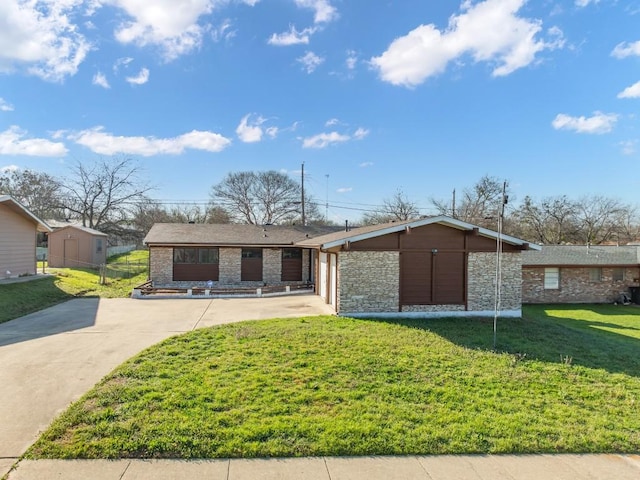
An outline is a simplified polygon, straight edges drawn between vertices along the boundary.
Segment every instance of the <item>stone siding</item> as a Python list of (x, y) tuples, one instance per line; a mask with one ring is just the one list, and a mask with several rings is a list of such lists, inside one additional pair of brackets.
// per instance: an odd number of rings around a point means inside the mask
[(265, 284), (274, 285), (281, 283), (282, 261), (282, 249), (267, 248), (263, 248), (263, 281)]
[[(302, 282), (281, 282), (282, 262), (282, 250), (278, 248), (263, 248), (263, 281), (242, 282), (241, 277), (242, 248), (219, 248), (219, 279), (216, 283), (216, 287), (232, 287), (236, 286), (251, 287), (258, 287), (266, 285), (292, 285), (305, 283), (310, 279), (309, 257), (310, 253), (308, 249), (303, 249), (302, 270)], [(173, 281), (173, 247), (151, 247), (150, 252), (150, 276), (155, 286), (167, 286), (183, 288), (207, 286), (205, 281)]]
[(404, 305), (400, 308), (402, 312), (417, 312), (415, 313), (424, 312), (432, 312), (455, 311), (465, 311), (465, 305), (448, 305)]
[(341, 252), (338, 257), (338, 304), (337, 308), (338, 312), (399, 312), (399, 252), (389, 252), (353, 251), (351, 252)]
[(173, 272), (173, 248), (167, 247), (152, 247), (150, 250), (150, 278), (155, 286), (164, 285), (172, 284)]
[(623, 281), (613, 281), (613, 268), (603, 266), (601, 281), (595, 282), (590, 280), (590, 268), (576, 268), (568, 267), (559, 269), (559, 289), (544, 289), (544, 267), (523, 267), (523, 281), (522, 294), (524, 303), (610, 303), (616, 301), (622, 292), (629, 295), (629, 286), (639, 286), (638, 279), (640, 272), (640, 268), (625, 268)]
[[(494, 310), (495, 304), (496, 252), (489, 253), (478, 252), (469, 254), (468, 258), (467, 295), (467, 311), (479, 311)], [(502, 254), (501, 310), (521, 310), (522, 298), (522, 283), (521, 256), (520, 252), (506, 252)]]

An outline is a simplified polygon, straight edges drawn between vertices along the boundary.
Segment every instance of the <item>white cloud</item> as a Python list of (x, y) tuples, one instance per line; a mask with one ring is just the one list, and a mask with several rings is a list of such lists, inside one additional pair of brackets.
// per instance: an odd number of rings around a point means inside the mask
[(495, 65), (492, 75), (497, 77), (507, 75), (534, 62), (536, 54), (546, 49), (560, 48), (565, 44), (561, 32), (556, 26), (548, 31), (553, 41), (547, 42), (535, 38), (542, 29), (541, 21), (523, 18), (516, 15), (527, 0), (488, 0), (474, 4), (469, 0), (465, 0), (461, 5), (462, 14), (450, 17), (448, 27), (441, 32), (434, 24), (421, 25), (402, 37), (395, 39), (383, 54), (370, 60), (371, 65), (377, 69), (382, 80), (397, 85), (411, 87), (420, 84), (430, 77), (442, 73), (450, 62), (469, 54), (475, 62), (489, 62)]
[(13, 111), (14, 109), (13, 105), (12, 105), (4, 100), (4, 99), (0, 97), (0, 111), (8, 112), (9, 111)]
[(256, 5), (261, 0), (241, 0), (242, 2), (252, 7)]
[(149, 78), (149, 70), (146, 68), (142, 68), (140, 72), (139, 72), (137, 76), (130, 77), (126, 77), (126, 81), (131, 84), (138, 85), (142, 85), (148, 82)]
[(325, 122), (325, 126), (327, 127), (334, 126), (340, 124), (340, 123), (339, 119), (335, 118), (332, 118)]
[(114, 62), (113, 69), (114, 73), (118, 73), (121, 67), (127, 67), (134, 59), (130, 57), (123, 57), (118, 59)]
[(337, 193), (345, 193), (350, 192), (354, 189), (351, 187), (341, 187), (336, 190)]
[(328, 147), (328, 146), (349, 141), (351, 137), (347, 135), (340, 134), (337, 132), (332, 132), (328, 133), (323, 133), (319, 134), (303, 139), (303, 148), (316, 148), (320, 149)]
[(234, 30), (232, 30), (232, 24), (229, 19), (225, 19), (222, 23), (215, 28), (212, 29), (211, 33), (212, 39), (216, 42), (223, 41), (227, 41), (235, 37), (237, 32)]
[(110, 87), (109, 83), (105, 75), (101, 72), (97, 72), (94, 76), (92, 82), (93, 84), (101, 87), (107, 89), (111, 88)]
[(298, 58), (297, 61), (303, 65), (304, 70), (309, 74), (313, 73), (316, 69), (319, 66), (323, 63), (325, 59), (316, 55), (313, 52), (309, 51), (303, 56)]
[(348, 50), (347, 53), (346, 65), (348, 70), (354, 70), (356, 66), (358, 61), (358, 57), (356, 52), (352, 50)]
[(241, 119), (240, 123), (236, 129), (236, 133), (242, 142), (247, 143), (255, 143), (261, 141), (264, 132), (261, 125), (267, 120), (260, 116), (258, 116), (253, 122), (250, 118), (252, 114), (247, 114)]
[(64, 144), (59, 142), (52, 142), (46, 139), (36, 138), (25, 138), (28, 133), (16, 126), (12, 126), (3, 132), (0, 132), (0, 155), (23, 155), (32, 156), (55, 157), (64, 156), (68, 151)]
[(617, 95), (617, 98), (640, 98), (640, 81), (639, 81), (634, 84), (626, 88), (621, 92)]
[(303, 8), (309, 8), (315, 10), (314, 21), (316, 23), (326, 23), (334, 20), (338, 18), (338, 13), (336, 8), (332, 6), (329, 0), (295, 0), (296, 6)]
[(0, 73), (6, 73), (18, 68), (25, 67), (27, 72), (48, 81), (61, 82), (68, 76), (73, 76), (91, 48), (90, 44), (82, 34), (78, 33), (77, 27), (70, 20), (83, 5), (83, 0), (29, 0), (1, 0), (0, 5)]
[(374, 163), (369, 161), (366, 161), (359, 164), (359, 168), (360, 167), (364, 168), (375, 165), (374, 164)]
[(268, 127), (265, 131), (268, 136), (272, 138), (274, 138), (278, 135), (279, 131), (279, 128), (277, 127)]
[(623, 141), (618, 144), (621, 148), (622, 153), (625, 155), (633, 155), (636, 151), (637, 140), (629, 140), (627, 141)]
[(0, 168), (0, 173), (4, 173), (3, 174), (15, 172), (21, 169), (19, 168), (21, 167), (11, 164), (13, 165), (8, 165), (1, 167)]
[(599, 0), (575, 0), (575, 5), (582, 8), (583, 7), (585, 7), (591, 4), (595, 4), (599, 2)]
[(616, 58), (621, 59), (631, 56), (640, 56), (640, 40), (632, 43), (624, 42), (620, 43), (616, 45), (611, 53), (612, 56)]
[(618, 114), (607, 114), (600, 112), (594, 112), (593, 116), (589, 117), (579, 116), (581, 117), (574, 117), (564, 114), (558, 114), (555, 118), (552, 123), (553, 128), (557, 130), (567, 130), (574, 131), (578, 133), (597, 134), (602, 134), (611, 132), (618, 118)]
[(132, 136), (130, 137), (116, 136), (104, 131), (104, 127), (96, 127), (72, 134), (68, 137), (77, 143), (87, 147), (95, 153), (103, 155), (128, 154), (147, 156), (162, 155), (175, 155), (183, 153), (187, 149), (199, 150), (211, 152), (220, 152), (231, 144), (230, 140), (219, 134), (211, 132), (194, 130), (188, 133), (172, 138), (163, 138)]
[(212, 11), (216, 2), (212, 0), (192, 0), (186, 1), (164, 0), (145, 1), (137, 0), (107, 0), (124, 10), (132, 19), (119, 25), (115, 32), (115, 36), (118, 41), (125, 44), (133, 43), (139, 46), (157, 45), (163, 49), (165, 60), (170, 61), (197, 48), (201, 45), (203, 33), (209, 26), (199, 26), (198, 22), (201, 16), (208, 14)]
[(276, 46), (287, 46), (299, 44), (309, 44), (310, 36), (317, 30), (314, 28), (306, 28), (298, 32), (294, 26), (290, 26), (290, 31), (278, 34), (274, 34), (268, 39), (268, 44)]
[(370, 133), (369, 130), (368, 130), (361, 127), (357, 129), (353, 136), (355, 139), (360, 140), (364, 139)]

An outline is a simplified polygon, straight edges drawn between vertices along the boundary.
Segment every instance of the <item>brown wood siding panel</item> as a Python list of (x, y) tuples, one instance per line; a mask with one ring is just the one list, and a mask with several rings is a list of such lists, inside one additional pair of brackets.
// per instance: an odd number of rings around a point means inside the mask
[(242, 258), (241, 263), (241, 281), (263, 281), (263, 265), (262, 258)]
[(431, 287), (432, 253), (402, 252), (400, 255), (400, 286), (401, 291), (400, 300), (401, 304), (408, 305), (431, 304)]
[(290, 259), (282, 259), (281, 281), (302, 281), (302, 258), (292, 258)]
[(436, 264), (434, 281), (435, 285), (435, 293), (433, 301), (434, 304), (464, 304), (465, 298), (465, 257), (464, 253), (447, 253), (439, 252), (436, 256), (434, 260)]
[(376, 250), (397, 250), (399, 247), (399, 233), (393, 233), (352, 243), (350, 246), (351, 250), (359, 251)]
[(176, 281), (219, 281), (219, 264), (173, 264), (173, 280)]
[(434, 249), (463, 250), (465, 247), (465, 232), (449, 227), (437, 224), (433, 224), (412, 229), (409, 233), (403, 233), (401, 237), (401, 248), (404, 250), (417, 250)]
[[(481, 236), (478, 235), (468, 234), (467, 240), (468, 250), (474, 252), (485, 252), (496, 251), (497, 245), (496, 240)], [(503, 242), (503, 251), (508, 252), (518, 251), (521, 250), (520, 247), (509, 244)]]

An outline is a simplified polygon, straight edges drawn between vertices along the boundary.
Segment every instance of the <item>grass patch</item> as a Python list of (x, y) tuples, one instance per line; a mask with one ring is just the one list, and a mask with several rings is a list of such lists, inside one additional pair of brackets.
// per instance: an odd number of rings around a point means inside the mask
[[(96, 297), (109, 298), (128, 297), (135, 285), (142, 283), (147, 279), (146, 267), (148, 259), (148, 250), (139, 250), (109, 258), (107, 268), (121, 273), (108, 275), (106, 284), (101, 284), (98, 270), (79, 268), (45, 268), (51, 276), (26, 282), (4, 284), (0, 285), (0, 323), (49, 307), (66, 300), (76, 297)], [(38, 271), (42, 272), (42, 265), (39, 261)]]
[[(536, 306), (524, 320), (500, 320), (498, 336), (501, 352), (492, 352), (492, 320), (459, 319), (379, 321), (324, 317), (246, 322), (200, 330), (166, 340), (124, 363), (56, 420), (28, 452), (28, 458), (194, 458), (334, 455), (371, 455), (552, 452), (637, 452), (640, 448), (640, 360), (638, 339), (562, 323)], [(640, 324), (640, 310), (619, 306), (634, 320)], [(636, 354), (612, 359), (609, 353), (616, 350)]]

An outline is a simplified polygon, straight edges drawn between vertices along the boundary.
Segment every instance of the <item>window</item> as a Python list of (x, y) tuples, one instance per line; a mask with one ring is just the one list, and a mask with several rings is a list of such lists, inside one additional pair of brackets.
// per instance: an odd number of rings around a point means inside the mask
[(218, 248), (199, 248), (198, 251), (198, 264), (215, 264), (219, 263), (219, 252)]
[(589, 277), (591, 282), (601, 282), (602, 280), (602, 269), (600, 268), (590, 268), (589, 273)]
[(545, 268), (544, 275), (544, 289), (559, 289), (559, 268), (555, 267), (550, 268)]
[(262, 249), (260, 248), (254, 249), (256, 248), (243, 248), (242, 251), (242, 258), (246, 258), (261, 259), (262, 257)]
[(285, 259), (302, 259), (302, 249), (296, 248), (284, 248), (282, 251), (282, 258)]
[(624, 281), (625, 277), (625, 269), (623, 268), (613, 268), (612, 273), (612, 278), (613, 282), (620, 282)]
[(198, 262), (196, 262), (197, 256), (197, 248), (174, 248), (174, 264), (194, 264)]
[(173, 253), (173, 281), (217, 281), (219, 276), (219, 248), (174, 248)]
[(103, 241), (101, 238), (97, 238), (96, 241), (96, 253), (102, 253), (103, 249)]

